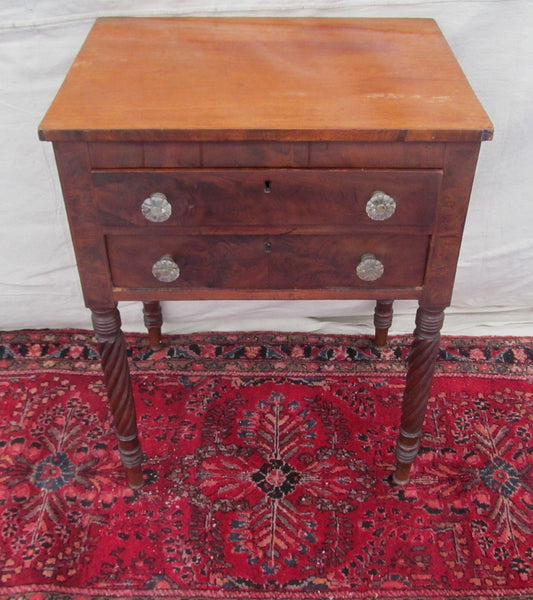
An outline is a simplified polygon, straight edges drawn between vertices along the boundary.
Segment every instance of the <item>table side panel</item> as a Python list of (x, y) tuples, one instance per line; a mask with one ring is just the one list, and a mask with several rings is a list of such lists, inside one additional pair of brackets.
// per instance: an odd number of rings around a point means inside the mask
[(54, 149), (57, 166), (62, 188), (81, 284), (86, 305), (93, 308), (108, 307), (113, 304), (112, 287), (103, 233), (100, 226), (97, 207), (94, 199), (88, 153), (86, 143), (67, 142), (61, 143), (55, 142)]
[(480, 144), (463, 144), (453, 143), (447, 145), (444, 174), (436, 218), (435, 234), (432, 239), (422, 300), (425, 305), (429, 306), (444, 307), (450, 305), (462, 238), (478, 156)]

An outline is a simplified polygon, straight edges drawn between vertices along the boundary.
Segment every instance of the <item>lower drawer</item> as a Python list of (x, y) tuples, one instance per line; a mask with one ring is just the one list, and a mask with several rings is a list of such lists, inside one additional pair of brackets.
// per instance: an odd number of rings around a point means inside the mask
[[(223, 289), (249, 290), (256, 289), (295, 289), (417, 287), (423, 284), (429, 240), (429, 236), (397, 235), (384, 236), (368, 235), (298, 235), (284, 234), (271, 236), (259, 235), (183, 235), (147, 236), (111, 235), (107, 237), (108, 258), (114, 286), (122, 288)], [(153, 273), (153, 267), (164, 256), (171, 257), (180, 271), (174, 269), (175, 280), (169, 282), (159, 281)]]

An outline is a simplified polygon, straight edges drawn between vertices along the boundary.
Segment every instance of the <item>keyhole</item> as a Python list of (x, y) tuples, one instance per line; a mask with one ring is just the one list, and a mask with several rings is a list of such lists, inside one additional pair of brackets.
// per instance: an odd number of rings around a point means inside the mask
[(264, 243), (265, 252), (266, 254), (270, 254), (272, 249), (272, 243), (269, 241), (268, 241)]
[(269, 180), (265, 180), (264, 185), (264, 192), (267, 193), (271, 193), (271, 181)]

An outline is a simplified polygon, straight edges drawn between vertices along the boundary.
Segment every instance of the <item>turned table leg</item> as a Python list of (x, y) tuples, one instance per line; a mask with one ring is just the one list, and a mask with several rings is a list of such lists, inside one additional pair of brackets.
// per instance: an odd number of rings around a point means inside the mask
[(121, 330), (120, 314), (116, 306), (108, 309), (92, 309), (92, 317), (94, 329), (98, 340), (102, 367), (114, 426), (119, 443), (119, 450), (122, 462), (126, 470), (129, 485), (134, 489), (142, 487), (143, 479), (141, 467), (142, 459), (142, 451), (138, 437), (135, 406), (133, 398), (124, 336)]
[(161, 342), (161, 330), (163, 321), (160, 302), (156, 301), (143, 302), (143, 309), (144, 323), (148, 331), (151, 346), (153, 350), (159, 349)]
[(392, 323), (393, 311), (393, 300), (378, 300), (375, 307), (374, 316), (375, 335), (374, 342), (374, 347), (379, 350), (385, 348), (387, 341), (388, 331)]
[(403, 485), (409, 481), (409, 474), (411, 466), (418, 452), (420, 437), (439, 349), (440, 333), (444, 318), (444, 310), (440, 308), (428, 308), (420, 306), (417, 313), (412, 350), (408, 360), (408, 370), (402, 406), (401, 422), (396, 451), (396, 470), (393, 476), (393, 481), (397, 484)]

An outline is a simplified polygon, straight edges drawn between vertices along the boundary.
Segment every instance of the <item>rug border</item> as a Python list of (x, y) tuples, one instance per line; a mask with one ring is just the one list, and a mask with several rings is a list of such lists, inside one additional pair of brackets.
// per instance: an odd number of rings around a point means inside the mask
[(106, 599), (121, 600), (152, 600), (156, 599), (169, 600), (314, 600), (482, 600), (529, 600), (533, 598), (533, 587), (514, 590), (507, 588), (494, 588), (493, 593), (487, 594), (487, 590), (473, 590), (466, 592), (447, 590), (415, 590), (411, 591), (377, 588), (375, 592), (317, 590), (303, 591), (270, 591), (254, 590), (238, 591), (226, 589), (214, 590), (183, 590), (155, 588), (151, 590), (132, 588), (125, 590), (104, 589), (100, 590), (71, 586), (29, 584), (7, 588), (0, 587), (0, 600), (102, 600)]

